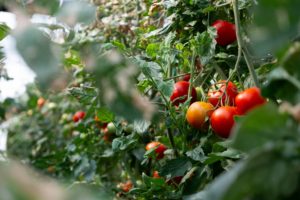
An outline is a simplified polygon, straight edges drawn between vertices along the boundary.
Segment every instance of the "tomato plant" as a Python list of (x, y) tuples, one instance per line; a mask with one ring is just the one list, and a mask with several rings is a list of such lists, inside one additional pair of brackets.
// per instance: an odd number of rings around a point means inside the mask
[[(17, 14), (17, 18), (30, 23), (16, 24), (16, 28), (0, 23), (0, 41), (9, 34), (15, 40), (17, 50), (26, 63), (36, 74), (36, 81), (26, 87), (26, 93), (20, 97), (4, 99), (0, 104), (1, 130), (8, 131), (7, 148), (0, 157), (9, 167), (13, 157), (22, 161), (22, 165), (28, 165), (41, 174), (62, 182), (68, 187), (66, 198), (91, 199), (172, 199), (238, 200), (243, 199), (279, 200), (298, 199), (300, 190), (299, 171), (300, 154), (299, 125), (300, 80), (299, 67), (300, 60), (299, 25), (300, 17), (296, 14), (300, 5), (299, 1), (262, 0), (258, 1), (249, 0), (133, 1), (42, 1), (33, 1), (1, 1), (0, 6), (4, 5)], [(14, 167), (0, 168), (1, 179), (7, 191), (0, 193), (0, 199), (27, 199), (37, 194), (21, 195), (28, 188), (12, 175), (23, 173)], [(9, 83), (10, 79), (5, 71), (6, 65), (3, 45), (2, 40), (0, 46), (0, 79)], [(83, 186), (96, 192), (88, 192), (88, 198), (81, 190)], [(40, 187), (44, 184), (33, 180)]]

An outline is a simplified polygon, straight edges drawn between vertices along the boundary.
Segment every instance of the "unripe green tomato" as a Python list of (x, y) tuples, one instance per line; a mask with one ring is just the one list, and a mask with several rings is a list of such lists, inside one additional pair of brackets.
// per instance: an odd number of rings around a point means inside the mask
[(140, 180), (137, 180), (136, 183), (136, 184), (140, 186), (144, 183)]
[(80, 138), (83, 139), (84, 139), (88, 136), (86, 134), (82, 133), (81, 135), (80, 133)]
[(115, 123), (109, 122), (111, 123), (108, 123), (107, 127), (108, 131), (106, 131), (110, 134), (112, 134), (116, 133), (116, 128), (114, 124)]
[(196, 89), (197, 99), (197, 101), (201, 101), (202, 97), (202, 89), (203, 88), (199, 87), (194, 88)]
[(52, 102), (51, 102), (48, 104), (48, 108), (51, 109), (55, 108), (57, 105), (56, 103)]
[(128, 124), (130, 125), (125, 126), (124, 131), (127, 133), (132, 133), (134, 128), (132, 124)]

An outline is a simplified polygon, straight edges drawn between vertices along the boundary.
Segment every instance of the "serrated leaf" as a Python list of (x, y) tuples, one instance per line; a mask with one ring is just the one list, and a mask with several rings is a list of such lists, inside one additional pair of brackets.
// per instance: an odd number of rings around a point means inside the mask
[(193, 48), (195, 48), (196, 52), (200, 57), (200, 60), (202, 65), (206, 65), (213, 57), (215, 55), (216, 43), (215, 39), (216, 35), (215, 30), (214, 32), (212, 28), (209, 28), (208, 31), (203, 32), (200, 34), (198, 33), (194, 38), (192, 41)]
[(192, 168), (192, 164), (189, 160), (188, 158), (184, 157), (183, 158), (179, 158), (171, 160), (166, 161), (166, 164), (163, 166), (162, 167), (160, 171), (159, 171), (161, 176), (168, 176), (168, 178), (171, 178), (179, 176), (183, 176), (185, 173), (187, 171)]
[(174, 88), (174, 80), (169, 80), (167, 81), (158, 81), (157, 85), (157, 89), (166, 97), (168, 98), (172, 95)]
[(147, 55), (153, 58), (156, 57), (157, 54), (160, 48), (160, 47), (159, 43), (152, 43), (148, 45), (146, 49), (146, 51)]
[(151, 123), (149, 121), (138, 119), (140, 120), (134, 120), (133, 125), (134, 131), (138, 133), (144, 133), (149, 127)]
[(186, 153), (187, 156), (196, 161), (204, 162), (205, 161), (207, 157), (206, 157), (204, 152), (200, 144), (199, 146), (192, 150), (187, 152)]
[(108, 123), (106, 122), (111, 122), (113, 121), (115, 116), (114, 117), (114, 113), (109, 110), (108, 108), (102, 107), (100, 109), (99, 107), (96, 111), (96, 114), (98, 118), (101, 122)]
[(112, 143), (112, 148), (114, 152), (122, 151), (127, 150), (128, 150), (134, 147), (134, 146), (137, 142), (137, 140), (130, 137), (126, 137), (122, 136), (124, 137), (115, 138)]
[(137, 57), (135, 61), (140, 68), (143, 74), (147, 77), (151, 79), (157, 80), (161, 80), (162, 79), (161, 68), (157, 63), (153, 62), (148, 62), (138, 58)]
[(96, 100), (98, 94), (96, 88), (90, 87), (86, 87), (82, 86), (84, 87), (77, 87), (69, 88), (68, 91), (71, 95), (75, 97), (80, 103), (87, 105), (89, 105)]

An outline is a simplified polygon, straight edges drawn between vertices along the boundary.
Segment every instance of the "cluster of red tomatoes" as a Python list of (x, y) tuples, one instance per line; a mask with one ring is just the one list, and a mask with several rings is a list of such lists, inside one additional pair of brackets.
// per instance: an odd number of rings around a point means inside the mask
[[(191, 104), (188, 109), (186, 114), (186, 118), (189, 125), (197, 129), (201, 129), (207, 118), (210, 118), (210, 123), (212, 128), (216, 134), (224, 138), (229, 137), (232, 128), (234, 124), (234, 116), (239, 115), (243, 115), (254, 108), (265, 103), (267, 101), (261, 96), (259, 88), (255, 87), (247, 89), (239, 93), (237, 88), (235, 84), (229, 81), (229, 82), (223, 80), (219, 82), (212, 86), (208, 92), (207, 98), (209, 102), (196, 101), (197, 96), (195, 88), (192, 88), (191, 99)], [(185, 81), (180, 81), (175, 84), (173, 93), (170, 99), (175, 106), (186, 101), (188, 94), (189, 82)]]

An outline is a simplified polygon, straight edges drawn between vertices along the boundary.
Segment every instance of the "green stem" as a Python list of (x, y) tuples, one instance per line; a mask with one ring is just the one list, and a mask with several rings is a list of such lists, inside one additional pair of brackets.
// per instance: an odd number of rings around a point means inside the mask
[[(170, 116), (176, 125), (177, 123), (178, 125), (176, 118), (171, 111), (169, 102), (168, 101), (165, 95), (159, 90), (158, 91), (161, 95), (164, 101), (165, 101), (166, 109), (166, 110), (170, 111), (169, 114), (170, 112)], [(171, 130), (168, 127), (168, 139), (169, 139), (171, 146), (172, 144), (172, 150), (173, 148), (176, 157), (180, 156), (179, 155), (177, 149), (175, 145), (174, 138)], [(158, 88), (155, 82), (151, 76), (150, 79), (155, 86), (157, 88)], [(178, 129), (180, 132), (180, 133), (182, 132), (179, 126)]]
[(247, 48), (243, 47), (243, 51), (244, 57), (246, 62), (251, 76), (253, 80), (256, 87), (260, 87), (260, 86), (256, 72), (255, 72), (253, 64), (250, 58), (250, 55)]
[(179, 156), (177, 149), (175, 145), (174, 138), (172, 132), (170, 128), (167, 128), (167, 134), (171, 145), (173, 150), (174, 150), (174, 153), (176, 157), (180, 157)]
[(194, 70), (195, 61), (196, 55), (195, 49), (191, 50), (193, 51), (192, 55), (192, 59), (190, 67), (190, 78), (189, 83), (191, 84), (189, 84), (188, 99), (190, 99), (192, 91), (193, 86)]
[(246, 47), (244, 46), (242, 38), (241, 29), (241, 25), (239, 15), (238, 4), (238, 0), (232, 0), (234, 16), (235, 23), (236, 29), (236, 33), (238, 45), (238, 56), (236, 64), (234, 70), (231, 74), (229, 78), (230, 79), (232, 75), (236, 70), (237, 72), (238, 65), (241, 57), (241, 53), (243, 53), (245, 60), (249, 70), (251, 76), (253, 80), (256, 87), (259, 87), (259, 82), (252, 62), (250, 58), (250, 55)]

